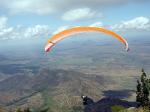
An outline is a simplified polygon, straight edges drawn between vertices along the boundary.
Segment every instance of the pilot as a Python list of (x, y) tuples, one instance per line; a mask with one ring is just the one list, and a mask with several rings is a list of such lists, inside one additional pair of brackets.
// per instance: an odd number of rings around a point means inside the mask
[(94, 102), (92, 99), (86, 96), (82, 95), (81, 97), (83, 101), (83, 105), (87, 105), (95, 103)]

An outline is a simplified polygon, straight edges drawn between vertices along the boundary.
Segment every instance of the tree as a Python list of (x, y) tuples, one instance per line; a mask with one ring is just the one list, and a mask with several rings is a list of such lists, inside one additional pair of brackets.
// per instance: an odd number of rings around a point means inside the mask
[(138, 79), (137, 82), (137, 88), (136, 95), (137, 93), (136, 100), (137, 102), (141, 102), (142, 98), (141, 100), (142, 96), (141, 98), (142, 94), (142, 86), (140, 81)]
[(141, 106), (144, 106), (149, 104), (149, 93), (150, 83), (150, 79), (147, 79), (147, 76), (143, 68), (142, 69), (141, 81), (137, 80), (137, 88), (136, 95), (137, 93), (136, 100), (136, 101), (140, 103)]

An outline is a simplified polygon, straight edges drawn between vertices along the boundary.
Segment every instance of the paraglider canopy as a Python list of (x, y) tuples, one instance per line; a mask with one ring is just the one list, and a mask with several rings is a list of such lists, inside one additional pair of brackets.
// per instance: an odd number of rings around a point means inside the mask
[(68, 29), (67, 29), (52, 36), (48, 41), (45, 47), (45, 52), (49, 52), (51, 49), (55, 44), (63, 39), (67, 38), (67, 36), (68, 38), (70, 34), (71, 35), (84, 32), (98, 32), (106, 34), (111, 36), (117, 39), (122, 43), (126, 46), (125, 47), (126, 51), (129, 51), (128, 44), (126, 40), (122, 37), (116, 33), (110, 30), (104, 28), (98, 27), (92, 27), (86, 26), (88, 27), (84, 27), (80, 26), (82, 27), (75, 27)]

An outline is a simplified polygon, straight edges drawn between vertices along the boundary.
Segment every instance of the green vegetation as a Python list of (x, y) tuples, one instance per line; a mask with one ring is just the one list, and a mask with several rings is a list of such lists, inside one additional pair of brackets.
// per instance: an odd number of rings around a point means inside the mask
[(47, 92), (46, 90), (42, 92), (42, 95), (44, 99), (44, 108), (45, 106), (45, 105), (49, 105), (49, 108), (53, 107), (55, 105), (55, 101), (53, 99), (51, 95), (49, 95), (48, 90)]
[(125, 107), (119, 105), (115, 105), (111, 107), (112, 112), (118, 112), (125, 109)]

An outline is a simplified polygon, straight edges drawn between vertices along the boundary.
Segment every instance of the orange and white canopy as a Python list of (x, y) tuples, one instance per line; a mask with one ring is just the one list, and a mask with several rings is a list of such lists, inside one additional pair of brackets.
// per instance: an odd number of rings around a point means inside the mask
[(130, 50), (129, 49), (127, 41), (122, 37), (116, 33), (110, 30), (104, 28), (98, 27), (91, 27), (87, 26), (89, 27), (76, 27), (68, 29), (67, 29), (52, 36), (48, 41), (45, 47), (45, 52), (49, 52), (54, 45), (61, 40), (67, 37), (69, 37), (69, 35), (71, 35), (84, 32), (98, 32), (106, 34), (111, 36), (117, 39), (126, 46), (125, 47), (126, 51)]

